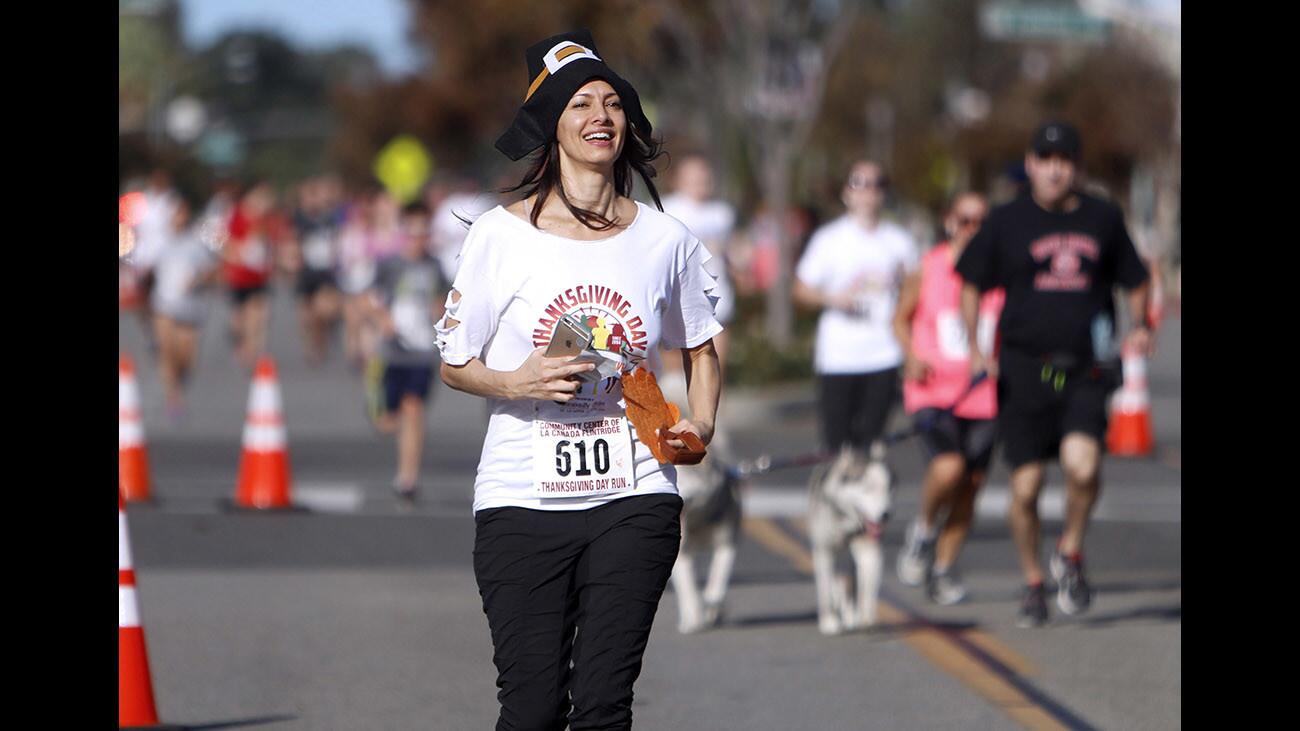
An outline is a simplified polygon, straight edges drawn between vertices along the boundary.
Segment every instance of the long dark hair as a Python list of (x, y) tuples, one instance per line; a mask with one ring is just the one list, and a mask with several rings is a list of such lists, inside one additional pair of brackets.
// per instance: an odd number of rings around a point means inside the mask
[[(575, 218), (592, 230), (603, 231), (613, 227), (615, 222), (596, 212), (575, 206), (565, 194), (560, 176), (559, 143), (553, 138), (535, 153), (523, 178), (517, 185), (499, 190), (503, 194), (523, 190), (525, 199), (536, 194), (537, 200), (530, 214), (530, 220), (535, 228), (545, 201), (552, 192), (556, 193)], [(631, 133), (627, 137), (619, 156), (614, 163), (614, 182), (616, 194), (630, 198), (634, 187), (633, 172), (639, 174), (659, 210), (663, 210), (659, 194), (652, 180), (657, 174), (652, 162), (666, 154), (663, 143), (644, 133), (628, 120), (627, 128)]]

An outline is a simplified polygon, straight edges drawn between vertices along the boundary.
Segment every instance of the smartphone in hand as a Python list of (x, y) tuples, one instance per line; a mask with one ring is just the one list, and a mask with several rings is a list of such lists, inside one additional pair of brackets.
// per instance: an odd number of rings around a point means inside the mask
[(581, 354), (589, 346), (593, 339), (591, 331), (576, 317), (572, 315), (564, 315), (557, 324), (544, 355), (548, 357), (571, 357)]

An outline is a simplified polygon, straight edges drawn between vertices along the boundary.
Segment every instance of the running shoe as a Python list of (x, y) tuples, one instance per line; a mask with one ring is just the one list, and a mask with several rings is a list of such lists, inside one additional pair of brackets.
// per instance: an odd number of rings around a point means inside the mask
[(906, 530), (905, 543), (897, 558), (896, 569), (900, 581), (909, 586), (919, 586), (925, 581), (934, 557), (934, 537), (926, 538), (922, 533), (917, 522), (913, 521)]
[(927, 596), (933, 602), (940, 605), (948, 606), (960, 603), (967, 597), (967, 591), (955, 567), (949, 567), (942, 572), (932, 570), (927, 581)]
[(1078, 615), (1088, 610), (1091, 604), (1093, 593), (1084, 575), (1082, 555), (1068, 557), (1055, 550), (1049, 561), (1049, 568), (1053, 577), (1058, 582), (1057, 603), (1062, 612), (1068, 615)]
[(407, 503), (411, 503), (415, 501), (418, 491), (418, 487), (417, 483), (404, 483), (395, 478), (392, 483), (392, 488), (399, 500)]
[(1024, 628), (1039, 627), (1046, 623), (1048, 618), (1048, 612), (1043, 584), (1025, 586), (1017, 619), (1017, 626)]

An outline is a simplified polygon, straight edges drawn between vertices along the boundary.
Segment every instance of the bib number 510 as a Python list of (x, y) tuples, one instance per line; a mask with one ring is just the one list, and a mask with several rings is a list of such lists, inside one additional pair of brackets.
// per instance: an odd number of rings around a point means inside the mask
[[(572, 472), (575, 476), (587, 476), (592, 474), (592, 470), (588, 466), (588, 447), (586, 441), (571, 442), (567, 440), (561, 440), (556, 443), (556, 452), (555, 464), (557, 476), (566, 477)], [(595, 473), (602, 475), (607, 473), (610, 468), (609, 445), (605, 439), (596, 439), (591, 447), (592, 461)], [(570, 447), (577, 456), (577, 469), (574, 471), (574, 462)]]

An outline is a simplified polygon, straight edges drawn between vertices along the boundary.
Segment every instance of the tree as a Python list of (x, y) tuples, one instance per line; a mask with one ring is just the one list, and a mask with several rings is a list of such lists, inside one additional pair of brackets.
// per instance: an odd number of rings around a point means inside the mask
[[(827, 71), (854, 27), (860, 3), (810, 0), (773, 0), (759, 3), (742, 0), (711, 0), (697, 5), (708, 14), (686, 8), (678, 0), (658, 0), (653, 6), (660, 11), (661, 27), (673, 37), (684, 61), (682, 78), (695, 88), (695, 98), (711, 97), (718, 100), (724, 117), (740, 122), (741, 136), (765, 203), (778, 222), (785, 222), (791, 201), (791, 178), (796, 158), (803, 150), (816, 121), (826, 87)], [(779, 257), (776, 279), (767, 294), (767, 333), (775, 348), (788, 345), (794, 329), (791, 293), (794, 243), (784, 225), (776, 226)]]

